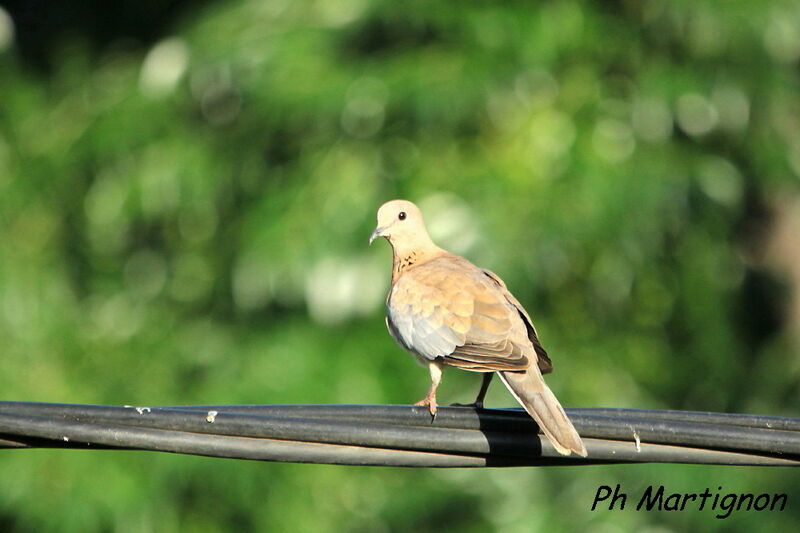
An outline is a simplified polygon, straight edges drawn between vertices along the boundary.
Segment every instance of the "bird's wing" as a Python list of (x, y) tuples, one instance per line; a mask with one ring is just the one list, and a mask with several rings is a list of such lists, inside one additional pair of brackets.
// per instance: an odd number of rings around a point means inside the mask
[(526, 370), (530, 357), (535, 357), (524, 321), (514, 305), (507, 299), (499, 285), (480, 269), (460, 257), (449, 254), (408, 270), (400, 276), (392, 288), (387, 303), (387, 324), (392, 335), (407, 349), (429, 359), (443, 357), (447, 364), (478, 372)]
[(552, 363), (547, 353), (541, 344), (531, 318), (520, 302), (512, 295), (501, 278), (491, 271), (486, 269), (482, 269), (483, 273), (491, 279), (501, 290), (504, 296), (509, 303), (515, 307), (525, 324), (528, 333), (528, 337), (537, 355), (537, 360), (539, 368), (542, 374), (546, 374), (552, 372)]

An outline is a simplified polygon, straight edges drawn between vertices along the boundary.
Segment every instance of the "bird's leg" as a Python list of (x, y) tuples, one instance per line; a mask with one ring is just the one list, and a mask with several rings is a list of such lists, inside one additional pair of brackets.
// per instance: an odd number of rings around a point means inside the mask
[(473, 403), (467, 404), (454, 403), (453, 406), (470, 407), (481, 409), (483, 408), (484, 400), (486, 394), (489, 386), (494, 376), (494, 372), (484, 372), (483, 375), (481, 387), (478, 394), (476, 399)]
[(425, 398), (414, 404), (420, 406), (428, 406), (431, 416), (435, 417), (437, 409), (436, 395), (436, 391), (441, 381), (442, 373), (442, 364), (432, 360), (429, 364), (429, 369), (431, 380), (431, 385), (428, 393)]

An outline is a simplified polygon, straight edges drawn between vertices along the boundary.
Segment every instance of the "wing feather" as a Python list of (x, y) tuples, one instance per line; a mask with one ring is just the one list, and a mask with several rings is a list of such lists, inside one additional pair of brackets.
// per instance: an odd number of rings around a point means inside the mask
[(525, 317), (506, 295), (505, 286), (497, 283), (495, 279), (462, 258), (449, 254), (408, 270), (396, 281), (387, 300), (387, 326), (399, 344), (408, 350), (430, 360), (442, 357), (445, 363), (465, 369), (479, 372), (524, 370), (528, 367), (530, 358), (538, 356), (530, 339)]

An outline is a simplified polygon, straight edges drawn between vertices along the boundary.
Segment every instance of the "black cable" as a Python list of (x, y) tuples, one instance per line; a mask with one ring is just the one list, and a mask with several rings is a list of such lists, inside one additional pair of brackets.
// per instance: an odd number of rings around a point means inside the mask
[(411, 466), (498, 466), (590, 464), (616, 462), (673, 462), (711, 464), (800, 465), (800, 433), (797, 419), (689, 412), (607, 409), (567, 409), (589, 451), (589, 459), (559, 456), (523, 410), (483, 410), (442, 407), (433, 420), (424, 408), (401, 406), (370, 406), (356, 405), (119, 407), (18, 402), (0, 402), (0, 447), (104, 447), (149, 450), (262, 460), (348, 464)]
[[(361, 417), (341, 417), (327, 421), (319, 413), (312, 415), (309, 409), (269, 409), (270, 415), (232, 412), (224, 410), (217, 411), (213, 427), (194, 410), (168, 408), (126, 409), (103, 407), (79, 406), (66, 411), (64, 407), (54, 406), (37, 409), (27, 406), (28, 412), (60, 412), (60, 416), (70, 416), (76, 419), (90, 419), (97, 422), (120, 422), (127, 420), (142, 427), (162, 428), (200, 433), (299, 440), (338, 444), (406, 448), (475, 453), (530, 454), (531, 442), (515, 437), (514, 433), (536, 434), (537, 428), (531, 419), (523, 412), (497, 416), (462, 408), (442, 408), (434, 421), (426, 412), (420, 416), (412, 408), (397, 406), (398, 414), (412, 415), (401, 418), (405, 424), (388, 424), (388, 416), (368, 417), (362, 412), (370, 406), (349, 406), (351, 411), (361, 412)], [(776, 453), (800, 454), (800, 432), (684, 422), (673, 422), (625, 417), (622, 421), (608, 416), (576, 415), (571, 418), (582, 436), (633, 442), (637, 439), (651, 443), (716, 447), (748, 452), (753, 451)], [(507, 424), (504, 431), (500, 423), (514, 419), (516, 425)], [(636, 411), (640, 417), (646, 414), (642, 411)], [(300, 419), (299, 414), (311, 415)], [(231, 409), (219, 405), (217, 409)]]
[[(44, 445), (49, 447), (84, 448), (99, 444), (104, 448), (137, 449), (233, 458), (281, 461), (360, 465), (462, 467), (489, 466), (515, 466), (561, 464), (590, 464), (631, 461), (640, 462), (679, 462), (719, 464), (789, 465), (792, 461), (763, 457), (753, 457), (741, 454), (643, 444), (638, 452), (630, 446), (617, 442), (586, 439), (587, 448), (591, 450), (589, 460), (562, 457), (551, 449), (543, 451), (549, 456), (540, 457), (516, 458), (502, 456), (443, 454), (349, 446), (340, 446), (291, 441), (208, 435), (107, 424), (89, 424), (71, 421), (9, 415), (0, 415), (0, 428), (21, 429), (31, 437), (19, 440), (20, 444)], [(593, 455), (613, 457), (612, 461), (597, 459)]]
[(610, 408), (573, 408), (566, 411), (572, 415), (581, 414), (607, 416), (620, 418), (625, 417), (694, 422), (752, 427), (758, 427), (766, 429), (780, 429), (794, 431), (800, 431), (800, 419), (785, 417), (756, 415), (721, 413), (693, 411), (657, 410)]
[(64, 443), (61, 447), (75, 447), (81, 443), (95, 443), (116, 448), (147, 450), (218, 457), (293, 462), (306, 462), (336, 464), (362, 464), (392, 466), (486, 466), (485, 458), (408, 451), (388, 450), (275, 440), (200, 434), (111, 424), (87, 424), (68, 420), (40, 419), (10, 415), (0, 415), (0, 427), (21, 430), (30, 436)]

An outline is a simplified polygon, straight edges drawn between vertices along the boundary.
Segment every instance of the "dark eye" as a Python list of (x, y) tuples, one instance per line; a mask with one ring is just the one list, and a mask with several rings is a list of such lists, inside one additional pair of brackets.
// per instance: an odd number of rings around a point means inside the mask
[(405, 212), (400, 212), (398, 215), (398, 219), (401, 220), (405, 220), (407, 215), (406, 214)]

